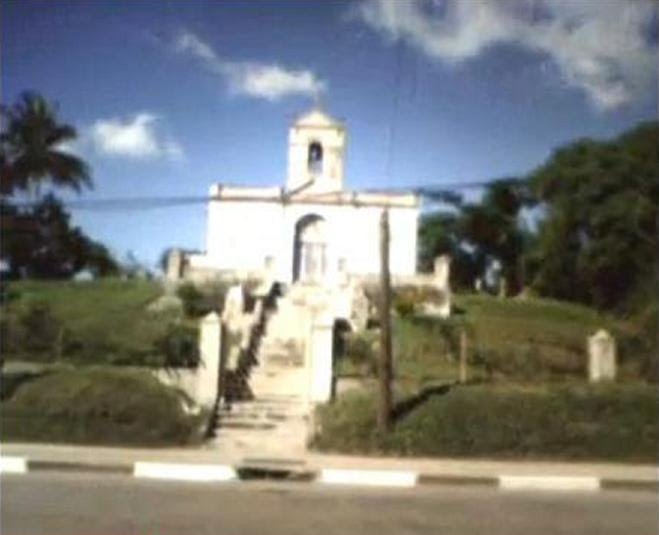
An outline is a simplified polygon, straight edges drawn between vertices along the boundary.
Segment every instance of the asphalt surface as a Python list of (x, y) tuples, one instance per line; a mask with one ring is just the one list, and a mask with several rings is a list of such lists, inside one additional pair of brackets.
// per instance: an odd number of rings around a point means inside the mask
[(401, 490), (329, 487), (311, 483), (247, 482), (212, 484), (146, 480), (111, 474), (40, 472), (23, 475), (3, 475), (0, 481), (1, 501), (0, 531), (2, 535), (43, 534), (117, 535), (150, 534), (292, 535), (313, 533), (350, 535), (461, 534), (514, 535), (518, 534), (657, 535), (659, 531), (659, 507), (655, 492), (609, 491), (592, 493), (514, 492), (475, 486), (435, 486)]

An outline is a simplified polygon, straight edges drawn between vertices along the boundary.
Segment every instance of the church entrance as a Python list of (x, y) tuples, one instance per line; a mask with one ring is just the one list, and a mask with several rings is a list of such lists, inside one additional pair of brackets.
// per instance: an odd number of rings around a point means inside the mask
[(323, 218), (315, 214), (310, 214), (301, 218), (296, 224), (295, 231), (293, 263), (293, 282), (298, 281), (309, 284), (320, 284), (324, 282), (327, 269), (327, 240), (326, 223)]

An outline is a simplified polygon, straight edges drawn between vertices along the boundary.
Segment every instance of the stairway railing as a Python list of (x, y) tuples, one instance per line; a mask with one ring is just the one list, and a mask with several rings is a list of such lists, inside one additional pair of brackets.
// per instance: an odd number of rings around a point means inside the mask
[[(232, 403), (238, 401), (245, 401), (253, 399), (253, 394), (249, 386), (249, 379), (253, 367), (259, 364), (258, 355), (262, 340), (266, 332), (267, 324), (271, 314), (276, 309), (277, 299), (282, 295), (281, 284), (273, 283), (266, 296), (261, 299), (257, 318), (250, 329), (246, 347), (241, 350), (235, 370), (227, 370), (222, 364), (222, 354), (220, 359), (221, 363), (218, 373), (218, 386), (215, 401), (209, 419), (206, 432), (207, 438), (216, 437), (216, 430), (221, 424), (221, 413), (223, 405), (230, 409)], [(226, 345), (224, 336), (221, 345)], [(227, 351), (222, 351), (225, 357)]]

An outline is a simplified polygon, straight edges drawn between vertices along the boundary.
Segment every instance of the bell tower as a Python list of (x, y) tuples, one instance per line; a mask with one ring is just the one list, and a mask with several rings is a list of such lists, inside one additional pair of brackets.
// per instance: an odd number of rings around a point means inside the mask
[(318, 193), (327, 193), (343, 190), (344, 166), (344, 155), (346, 138), (345, 127), (340, 123), (319, 109), (315, 108), (302, 116), (289, 128), (289, 143), (287, 187), (288, 191), (300, 191)]

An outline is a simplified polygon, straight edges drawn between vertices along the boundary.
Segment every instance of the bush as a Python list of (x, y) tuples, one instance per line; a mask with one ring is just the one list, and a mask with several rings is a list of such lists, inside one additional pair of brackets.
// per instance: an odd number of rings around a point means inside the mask
[(3, 424), (1, 430), (3, 440), (151, 446), (180, 445), (198, 440), (203, 415), (192, 416), (186, 413), (185, 406), (189, 401), (185, 395), (162, 384), (148, 373), (104, 368), (90, 368), (82, 370), (65, 370), (53, 372), (20, 385), (11, 398), (0, 403), (0, 412)]
[(221, 282), (209, 283), (201, 287), (196, 286), (190, 282), (185, 282), (177, 288), (177, 296), (183, 301), (183, 309), (186, 316), (190, 318), (198, 318), (205, 315), (214, 310), (221, 311), (223, 307), (227, 289), (227, 285)]
[(22, 354), (27, 353), (34, 355), (38, 361), (54, 360), (62, 351), (61, 342), (63, 327), (60, 322), (54, 315), (48, 303), (38, 300), (31, 300), (21, 304), (14, 315), (10, 316), (5, 312), (1, 321), (2, 340), (1, 347), (3, 355), (18, 353)]
[(394, 299), (393, 305), (394, 309), (398, 315), (403, 318), (407, 318), (413, 316), (416, 310), (418, 304), (415, 298), (407, 293), (402, 295), (396, 295)]
[(622, 368), (632, 368), (633, 374), (641, 377), (646, 381), (655, 383), (659, 382), (659, 350), (658, 346), (659, 336), (658, 330), (659, 324), (659, 305), (654, 302), (643, 308), (626, 321), (621, 328), (614, 333), (618, 342), (618, 348)]
[(547, 387), (511, 385), (473, 385), (453, 388), (445, 395), (432, 397), (397, 422), (394, 430), (386, 437), (379, 437), (375, 429), (375, 396), (370, 393), (356, 393), (318, 410), (319, 428), (313, 443), (318, 449), (350, 453), (389, 453), (413, 456), (458, 456), (519, 457), (565, 459), (609, 459), (657, 462), (656, 444), (659, 439), (656, 394), (652, 387), (644, 384), (612, 384), (608, 385), (564, 385)]
[(177, 296), (182, 300), (184, 312), (187, 317), (198, 317), (204, 315), (206, 311), (204, 304), (204, 297), (200, 290), (191, 282), (185, 282), (178, 287), (176, 291)]
[(155, 349), (162, 358), (162, 366), (169, 368), (193, 368), (198, 366), (200, 358), (198, 343), (198, 329), (194, 327), (182, 324), (170, 324), (166, 332), (154, 342)]
[(365, 331), (367, 332), (350, 333), (346, 333), (344, 337), (345, 343), (345, 355), (349, 362), (364, 375), (371, 376), (377, 374), (377, 346), (376, 333)]
[(410, 317), (421, 310), (422, 305), (427, 304), (443, 304), (445, 297), (438, 289), (431, 286), (427, 286), (405, 285), (405, 286), (396, 287), (394, 291), (393, 306), (399, 316), (405, 318)]

